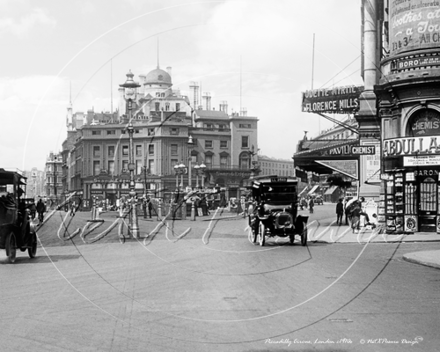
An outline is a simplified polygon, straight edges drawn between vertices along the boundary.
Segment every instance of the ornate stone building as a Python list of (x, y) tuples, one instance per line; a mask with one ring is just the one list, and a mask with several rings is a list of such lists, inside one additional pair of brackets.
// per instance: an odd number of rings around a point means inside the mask
[[(236, 197), (244, 190), (257, 160), (255, 152), (258, 148), (257, 130), (258, 118), (249, 116), (227, 113), (227, 105), (223, 103), (218, 110), (192, 106), (189, 98), (172, 88), (171, 68), (165, 71), (158, 67), (147, 74), (139, 76), (139, 89), (129, 92), (132, 99), (133, 149), (133, 160), (136, 182), (135, 187), (138, 194), (152, 193), (157, 197), (167, 198), (176, 188), (199, 187), (211, 188), (217, 186), (226, 188), (226, 197)], [(86, 199), (93, 195), (113, 203), (120, 197), (129, 193), (129, 135), (127, 131), (128, 117), (126, 111), (126, 91), (120, 88), (119, 112), (115, 114), (104, 113), (98, 114), (90, 111), (86, 114), (79, 113), (73, 114), (69, 106), (67, 119), (68, 137), (64, 143), (62, 152), (64, 165), (65, 191), (82, 191)], [(134, 76), (131, 72), (127, 75), (127, 80), (132, 80)]]

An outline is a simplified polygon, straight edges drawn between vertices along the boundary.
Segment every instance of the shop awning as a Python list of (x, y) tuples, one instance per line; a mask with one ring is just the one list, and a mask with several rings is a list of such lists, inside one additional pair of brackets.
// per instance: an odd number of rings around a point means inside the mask
[[(359, 140), (355, 139), (348, 140), (314, 140), (302, 141), (300, 150), (294, 154), (294, 166), (306, 171), (310, 171), (319, 174), (330, 174), (339, 166), (329, 165), (339, 162), (345, 170), (346, 165), (352, 162), (354, 167), (358, 167), (356, 163), (359, 159), (359, 155), (355, 155), (351, 153), (351, 147), (359, 144)], [(357, 176), (353, 174), (353, 178), (357, 178)]]
[(324, 194), (326, 195), (330, 195), (334, 193), (338, 187), (339, 186), (330, 186), (326, 191)]
[(319, 187), (319, 185), (317, 185), (313, 186), (313, 187), (308, 193), (308, 195), (310, 195), (314, 193)]
[(307, 187), (306, 187), (297, 195), (300, 196), (307, 190)]

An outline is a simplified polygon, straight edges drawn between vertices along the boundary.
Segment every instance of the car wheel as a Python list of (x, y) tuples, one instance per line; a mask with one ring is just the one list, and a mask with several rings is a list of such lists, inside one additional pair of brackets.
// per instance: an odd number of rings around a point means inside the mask
[(259, 228), (259, 242), (260, 246), (264, 246), (265, 244), (265, 230), (266, 230), (264, 225), (261, 221), (260, 223)]
[(292, 244), (294, 244), (295, 236), (294, 234), (290, 234), (289, 236), (290, 244), (294, 245)]
[(34, 258), (36, 257), (37, 247), (38, 242), (37, 241), (37, 237), (35, 233), (33, 234), (32, 235), (32, 239), (31, 248), (28, 248), (28, 254), (30, 258)]
[(303, 225), (303, 230), (301, 234), (301, 244), (302, 246), (306, 246), (307, 244), (308, 231), (306, 222), (304, 222)]
[(10, 263), (14, 263), (16, 258), (16, 239), (14, 233), (13, 234), (12, 230), (6, 238), (6, 242), (5, 245), (6, 253), (8, 260)]

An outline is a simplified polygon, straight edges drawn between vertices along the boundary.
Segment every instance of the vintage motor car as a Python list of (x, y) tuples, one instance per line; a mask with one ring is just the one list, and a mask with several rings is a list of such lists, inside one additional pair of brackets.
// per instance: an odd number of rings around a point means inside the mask
[(290, 243), (293, 244), (296, 236), (300, 236), (302, 246), (307, 245), (307, 226), (308, 216), (300, 215), (297, 214), (298, 201), (297, 192), (298, 180), (294, 177), (282, 177), (276, 176), (260, 176), (253, 178), (251, 188), (253, 203), (252, 208), (249, 212), (249, 225), (252, 230), (252, 242), (256, 244), (257, 240), (261, 246), (264, 246), (267, 237), (289, 237)]
[(16, 259), (16, 250), (19, 249), (24, 252), (27, 248), (30, 258), (35, 258), (37, 250), (37, 236), (35, 227), (31, 221), (30, 216), (30, 203), (23, 197), (25, 193), (26, 179), (19, 173), (5, 170), (0, 168), (0, 249), (6, 250), (7, 259), (10, 263), (14, 263)]

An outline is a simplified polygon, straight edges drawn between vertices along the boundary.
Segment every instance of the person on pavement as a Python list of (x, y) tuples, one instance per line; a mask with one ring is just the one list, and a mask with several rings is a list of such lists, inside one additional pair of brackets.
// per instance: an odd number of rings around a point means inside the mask
[(353, 233), (357, 233), (359, 231), (360, 227), (361, 204), (359, 201), (355, 201), (357, 202), (354, 202), (352, 207), (351, 208), (350, 216), (351, 218), (351, 225), (353, 232)]
[(344, 207), (343, 202), (341, 197), (338, 202), (336, 206), (337, 221), (337, 225), (342, 225), (342, 221), (344, 212)]

